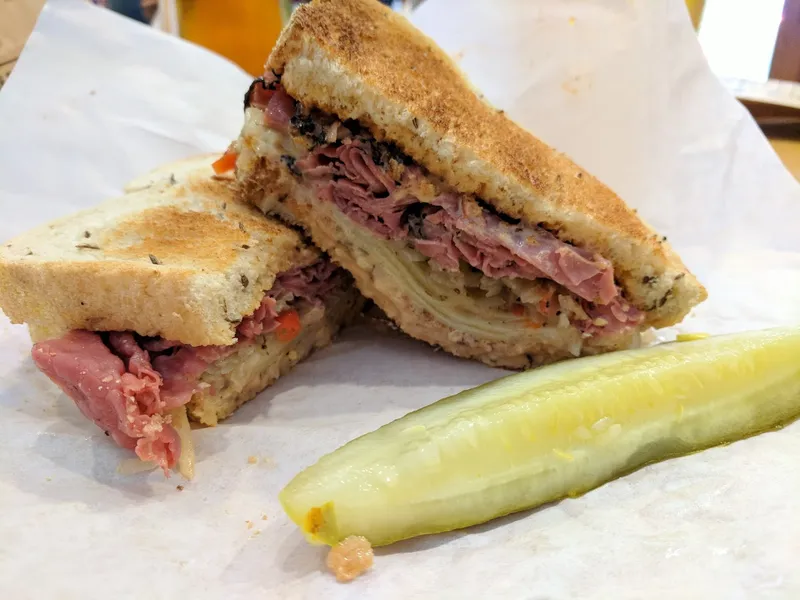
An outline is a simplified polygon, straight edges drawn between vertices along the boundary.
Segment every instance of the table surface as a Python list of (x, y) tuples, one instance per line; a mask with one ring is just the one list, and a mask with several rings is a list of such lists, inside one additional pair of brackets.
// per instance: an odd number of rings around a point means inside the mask
[[(46, 0), (14, 0), (10, 2), (0, 0), (0, 87), (12, 69), (27, 38), (34, 26), (37, 17)], [(784, 139), (769, 139), (772, 145), (788, 169), (796, 178), (800, 179), (800, 140)]]
[(800, 140), (770, 139), (770, 142), (787, 168), (796, 178), (800, 180)]
[(0, 2), (0, 81), (4, 80), (10, 72), (27, 38), (34, 26), (36, 19), (44, 4), (45, 0), (15, 0), (10, 2), (6, 1)]

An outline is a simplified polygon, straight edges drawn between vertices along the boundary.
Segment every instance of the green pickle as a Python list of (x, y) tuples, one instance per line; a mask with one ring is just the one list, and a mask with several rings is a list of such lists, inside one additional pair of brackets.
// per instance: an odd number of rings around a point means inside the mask
[(800, 416), (800, 329), (776, 329), (692, 340), (574, 360), (526, 372), (514, 374), (436, 402), (346, 444), (297, 475), (279, 494), (284, 509), (312, 543), (334, 544), (351, 535), (364, 535), (375, 547), (416, 536), (462, 528), (569, 496), (576, 496), (647, 464), (724, 444), (786, 425)]

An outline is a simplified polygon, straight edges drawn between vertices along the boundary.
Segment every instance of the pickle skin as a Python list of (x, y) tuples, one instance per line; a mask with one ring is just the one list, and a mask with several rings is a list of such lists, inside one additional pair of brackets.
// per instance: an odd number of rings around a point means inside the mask
[(312, 543), (333, 545), (350, 535), (364, 535), (374, 547), (412, 537), (454, 530), (565, 498), (577, 496), (649, 464), (723, 445), (787, 425), (800, 417), (800, 329), (780, 329), (665, 344), (651, 348), (580, 359), (506, 377), (444, 399), (352, 441), (299, 474), (279, 495), (284, 509)]

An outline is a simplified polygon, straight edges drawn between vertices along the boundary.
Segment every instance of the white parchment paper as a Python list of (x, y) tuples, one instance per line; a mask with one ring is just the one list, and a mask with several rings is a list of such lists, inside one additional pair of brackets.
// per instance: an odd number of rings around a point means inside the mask
[[(195, 431), (199, 462), (194, 483), (150, 473), (122, 477), (115, 470), (124, 455), (31, 365), (26, 331), (0, 320), (0, 586), (1, 598), (598, 598), (800, 598), (800, 522), (793, 505), (800, 491), (800, 430), (798, 426), (642, 470), (584, 496), (465, 531), (406, 542), (377, 552), (375, 571), (349, 585), (339, 585), (322, 569), (324, 551), (308, 546), (278, 507), (276, 493), (300, 469), (352, 438), (450, 393), (499, 376), (501, 372), (434, 352), (415, 341), (355, 327), (217, 428)], [(671, 241), (709, 289), (711, 299), (683, 324), (682, 330), (719, 332), (800, 322), (800, 192), (748, 115), (710, 74), (679, 0), (428, 0), (413, 19), (449, 51), (494, 104), (606, 181)], [(165, 161), (224, 148), (238, 130), (248, 77), (223, 59), (76, 0), (51, 0), (0, 98), (0, 239), (119, 193), (126, 181)]]

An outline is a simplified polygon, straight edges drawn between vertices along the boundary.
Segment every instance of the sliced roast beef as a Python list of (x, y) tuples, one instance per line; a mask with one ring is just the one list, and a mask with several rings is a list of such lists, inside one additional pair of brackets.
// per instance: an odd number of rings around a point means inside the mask
[(444, 209), (426, 218), (433, 219), (452, 235), (457, 244), (462, 237), (467, 252), (462, 252), (463, 257), (468, 263), (477, 268), (486, 263), (491, 270), (502, 269), (502, 274), (494, 274), (484, 271), (489, 277), (520, 277), (526, 279), (547, 278), (553, 280), (587, 301), (607, 305), (620, 295), (614, 282), (612, 264), (600, 256), (564, 243), (543, 228), (508, 223), (479, 206), (474, 200), (455, 194), (446, 194), (435, 199), (432, 203)]
[(608, 305), (584, 304), (584, 309), (590, 318), (590, 320), (581, 324), (581, 331), (591, 334), (606, 333), (619, 333), (627, 327), (640, 325), (642, 318), (642, 313), (627, 303), (623, 301), (612, 303)]
[(263, 111), (268, 105), (270, 100), (275, 93), (275, 89), (267, 84), (262, 80), (257, 80), (252, 83), (246, 99), (246, 105), (251, 107), (251, 105)]
[(295, 111), (295, 102), (285, 91), (283, 87), (276, 84), (276, 77), (270, 76), (254, 80), (245, 96), (245, 107), (252, 106), (264, 111), (265, 124), (271, 128), (284, 132), (288, 130), (290, 120)]
[(118, 348), (122, 358), (113, 352), (99, 334), (85, 331), (73, 331), (61, 338), (38, 343), (33, 347), (32, 356), (38, 368), (75, 401), (81, 412), (104, 430), (122, 447), (135, 450), (136, 454), (144, 460), (154, 461), (166, 471), (175, 464), (180, 453), (180, 443), (177, 434), (161, 413), (164, 407), (160, 397), (161, 375), (152, 369), (147, 351), (138, 346), (129, 334), (116, 334), (110, 344)]
[(432, 259), (445, 270), (452, 271), (457, 271), (459, 268), (461, 255), (458, 248), (456, 248), (451, 235), (446, 233), (429, 239), (415, 239), (413, 243), (416, 249), (422, 254)]
[(181, 344), (170, 353), (157, 356), (153, 359), (153, 366), (162, 374), (163, 380), (162, 394), (167, 408), (175, 408), (189, 402), (198, 389), (200, 377), (211, 364), (231, 354), (236, 351), (238, 345), (222, 346), (207, 346), (195, 347)]
[(339, 146), (331, 144), (319, 146), (302, 159), (295, 162), (295, 167), (316, 186), (318, 196), (337, 205), (339, 209), (359, 223), (385, 239), (406, 237), (406, 232), (401, 223), (405, 209), (419, 200), (408, 195), (405, 189), (397, 193), (398, 186), (392, 178), (374, 162), (372, 149), (368, 143), (347, 140)]
[(166, 340), (162, 338), (150, 338), (142, 341), (142, 347), (149, 352), (163, 352), (172, 348), (178, 347), (182, 345), (180, 342), (170, 340)]
[(356, 185), (363, 186), (376, 197), (391, 193), (396, 187), (395, 181), (380, 167), (376, 165), (372, 156), (371, 146), (367, 143), (352, 142), (345, 143), (337, 148), (336, 158), (340, 161), (339, 165), (339, 174)]
[(37, 343), (32, 350), (33, 359), (38, 368), (75, 401), (82, 413), (105, 431), (122, 447), (134, 450), (142, 460), (155, 462), (166, 472), (176, 464), (180, 454), (180, 439), (165, 413), (170, 410), (185, 405), (198, 390), (201, 376), (213, 363), (234, 353), (241, 344), (248, 343), (258, 336), (275, 330), (278, 326), (277, 301), (287, 294), (316, 304), (341, 281), (341, 271), (327, 260), (321, 260), (305, 267), (292, 269), (279, 275), (273, 287), (253, 314), (243, 319), (237, 328), (238, 343), (227, 346), (192, 346), (159, 338), (143, 338), (128, 332), (111, 332), (107, 334), (78, 330), (72, 331), (60, 338)]
[(340, 282), (341, 270), (337, 268), (335, 264), (329, 261), (318, 261), (306, 267), (298, 267), (285, 272), (277, 277), (269, 296), (278, 299), (283, 293), (290, 293), (296, 298), (302, 298), (317, 304)]
[(259, 335), (273, 331), (277, 326), (275, 319), (279, 316), (276, 310), (277, 302), (273, 297), (267, 295), (253, 314), (242, 320), (237, 329), (237, 338), (240, 340), (246, 340), (251, 339)]
[[(468, 196), (456, 193), (444, 193), (434, 198), (420, 199), (420, 184), (430, 189), (436, 185), (422, 169), (395, 148), (390, 152), (387, 145), (370, 138), (365, 129), (349, 121), (344, 125), (328, 114), (306, 110), (293, 100), (295, 114), (290, 123), (290, 135), (307, 136), (311, 151), (295, 158), (293, 172), (302, 177), (313, 187), (318, 198), (332, 203), (352, 220), (384, 239), (405, 240), (444, 270), (457, 271), (463, 262), (491, 278), (549, 279), (570, 291), (584, 304), (597, 306), (595, 322), (607, 325), (587, 325), (588, 321), (578, 324), (582, 331), (594, 334), (637, 325), (644, 319), (642, 313), (624, 302), (620, 290), (615, 283), (612, 263), (600, 255), (564, 242), (542, 227), (509, 222)], [(267, 127), (285, 132), (284, 125), (272, 126), (272, 100), (264, 107)], [(278, 94), (286, 94), (276, 76), (269, 81)]]
[(284, 90), (280, 85), (269, 99), (265, 111), (265, 123), (271, 128), (281, 131), (288, 131), (289, 124), (290, 120), (294, 113), (294, 101)]
[(417, 177), (404, 177), (398, 186), (384, 169), (375, 164), (369, 144), (363, 140), (339, 145), (321, 145), (294, 165), (315, 184), (319, 198), (335, 203), (340, 210), (381, 237), (399, 239), (409, 238), (419, 251), (436, 261), (444, 269), (457, 270), (459, 265), (454, 256), (492, 277), (548, 278), (562, 285), (583, 299), (601, 304), (609, 304), (620, 294), (614, 282), (612, 264), (599, 255), (566, 244), (543, 228), (508, 223), (480, 206), (474, 199), (454, 193), (440, 195), (431, 202), (440, 210), (428, 211), (423, 228), (424, 238), (413, 237), (403, 218), (405, 209), (420, 202), (414, 195)]

